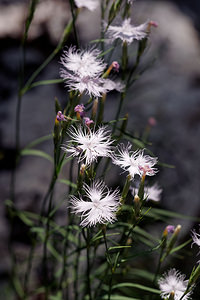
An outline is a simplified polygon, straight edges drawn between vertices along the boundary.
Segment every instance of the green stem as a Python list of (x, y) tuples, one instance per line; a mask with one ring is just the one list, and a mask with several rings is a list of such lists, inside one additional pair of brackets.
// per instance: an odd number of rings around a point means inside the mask
[(105, 1), (103, 0), (101, 2), (101, 41), (102, 39), (101, 44), (101, 51), (104, 52), (104, 22), (103, 24), (105, 17)]
[(77, 32), (75, 24), (76, 16), (74, 13), (74, 4), (72, 0), (70, 0), (70, 5), (72, 17), (73, 29), (76, 43), (78, 48), (79, 48), (79, 44), (78, 39)]
[(78, 277), (79, 271), (79, 266), (80, 256), (80, 252), (79, 250), (81, 246), (81, 236), (79, 232), (78, 235), (79, 233), (78, 240), (78, 249), (74, 264), (75, 277), (74, 282), (74, 286), (75, 300), (78, 300), (79, 292), (78, 285), (79, 287), (78, 283), (78, 281), (79, 275)]
[(29, 254), (27, 266), (25, 275), (24, 280), (24, 290), (25, 296), (24, 294), (24, 299), (27, 299), (28, 293), (28, 286), (31, 272), (33, 260), (34, 252), (36, 244), (36, 241), (34, 240), (32, 240), (32, 242)]
[(50, 196), (48, 210), (47, 220), (45, 236), (44, 244), (43, 249), (43, 276), (45, 288), (45, 300), (48, 300), (49, 298), (49, 290), (48, 283), (49, 285), (48, 270), (48, 264), (47, 249), (47, 245), (49, 237), (50, 221), (50, 213), (52, 208), (53, 192), (54, 191), (52, 191)]
[(87, 253), (87, 265), (86, 276), (87, 280), (86, 285), (86, 293), (89, 297), (89, 300), (92, 300), (91, 286), (90, 279), (90, 235), (89, 228), (85, 229), (87, 230), (87, 237), (85, 234), (84, 229), (82, 230), (83, 236), (87, 244), (87, 249), (86, 247)]
[(21, 90), (20, 92), (21, 96), (25, 94), (31, 87), (31, 85), (34, 80), (40, 73), (52, 60), (58, 53), (62, 48), (68, 37), (72, 29), (73, 25), (73, 24), (78, 15), (78, 11), (79, 12), (77, 9), (76, 15), (74, 17), (75, 19), (71, 19), (66, 27), (64, 31), (61, 39), (58, 45), (54, 50), (40, 66), (36, 70), (31, 76), (28, 80), (25, 85)]
[(106, 237), (106, 233), (105, 235), (106, 228), (103, 228), (102, 231), (104, 239), (105, 246), (106, 250), (106, 255), (107, 259), (111, 272), (111, 276), (109, 282), (108, 300), (110, 300), (111, 296), (112, 286), (113, 275), (114, 269), (113, 271), (112, 261), (109, 253)]
[[(115, 118), (115, 120), (117, 120), (119, 119), (120, 113), (122, 109), (122, 107), (124, 100), (125, 96), (125, 92), (121, 93), (121, 95), (119, 104)], [(118, 121), (116, 121), (114, 124), (112, 131), (112, 134), (114, 134), (117, 126), (118, 125)]]

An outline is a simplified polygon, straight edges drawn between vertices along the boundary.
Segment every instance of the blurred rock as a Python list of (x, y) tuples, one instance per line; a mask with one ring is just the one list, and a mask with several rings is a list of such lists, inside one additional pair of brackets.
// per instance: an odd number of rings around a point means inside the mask
[[(45, 34), (48, 34), (50, 39), (53, 44), (56, 44), (59, 40), (63, 32), (64, 28), (68, 22), (71, 15), (70, 9), (67, 1), (61, 0), (54, 1), (50, 0), (41, 0), (37, 5), (33, 21), (31, 25), (30, 30), (28, 36), (29, 41), (37, 38)], [(28, 14), (28, 8), (29, 10), (28, 2), (18, 2), (7, 5), (0, 4), (0, 38), (4, 38), (7, 37), (17, 39), (21, 38), (23, 34), (24, 24)]]

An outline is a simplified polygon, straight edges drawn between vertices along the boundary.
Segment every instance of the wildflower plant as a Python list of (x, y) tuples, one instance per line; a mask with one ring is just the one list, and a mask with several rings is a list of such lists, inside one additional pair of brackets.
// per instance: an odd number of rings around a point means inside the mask
[[(147, 139), (136, 138), (128, 126), (128, 115), (122, 115), (122, 108), (128, 96), (128, 90), (140, 73), (138, 67), (151, 35), (150, 29), (157, 26), (156, 21), (147, 21), (139, 25), (133, 25), (130, 10), (135, 1), (121, 0), (73, 0), (69, 0), (72, 18), (67, 25), (57, 47), (26, 82), (20, 81), (16, 125), (16, 130), (20, 128), (20, 109), (24, 94), (34, 87), (45, 84), (61, 84), (68, 99), (62, 107), (58, 99), (55, 100), (55, 119), (53, 133), (48, 136), (55, 148), (52, 156), (33, 147), (48, 138), (44, 136), (21, 150), (19, 137), (20, 133), (16, 131), (17, 162), (25, 155), (36, 155), (48, 160), (53, 164), (51, 181), (37, 213), (21, 211), (17, 208), (14, 185), (15, 174), (14, 172), (11, 188), (11, 199), (6, 202), (12, 233), (13, 227), (13, 219), (17, 216), (27, 226), (31, 239), (29, 252), (19, 273), (20, 264), (11, 244), (9, 248), (12, 259), (11, 282), (18, 299), (31, 299), (35, 297), (52, 300), (68, 299), (73, 300), (90, 300), (169, 299), (182, 300), (190, 299), (200, 276), (199, 265), (194, 267), (188, 275), (188, 280), (176, 270), (171, 261), (171, 255), (183, 254), (183, 249), (192, 239), (177, 246), (181, 229), (180, 225), (169, 225), (170, 216), (181, 216), (156, 207), (162, 201), (161, 197), (162, 189), (156, 184), (147, 184), (147, 179), (155, 182), (162, 164), (156, 154), (151, 153)], [(101, 7), (101, 36), (97, 38), (95, 45), (86, 47), (80, 46), (75, 23), (84, 8), (91, 12)], [(54, 80), (34, 81), (40, 73), (57, 54), (59, 54), (60, 78)], [(115, 90), (116, 104), (113, 108), (115, 115), (114, 120), (104, 120), (104, 113), (106, 109), (108, 92)], [(22, 46), (23, 51), (37, 4), (34, 0), (30, 4)], [(64, 199), (56, 199), (55, 191), (59, 183), (65, 187)], [(155, 237), (149, 230), (148, 224), (159, 222), (163, 224), (156, 227), (160, 237)], [(128, 46), (134, 42), (138, 48), (134, 58), (128, 56)], [(119, 40), (123, 42), (118, 44), (121, 59), (117, 61), (115, 55), (115, 47), (109, 44)], [(198, 232), (192, 231), (193, 244), (200, 245)], [(66, 45), (68, 38), (73, 31), (76, 45)], [(117, 18), (120, 14), (122, 19), (121, 24), (117, 24)], [(64, 212), (65, 217), (61, 221), (59, 212)], [(114, 175), (119, 179), (112, 187)], [(22, 74), (25, 70), (25, 59), (22, 63)], [(36, 272), (40, 268), (40, 277)]]

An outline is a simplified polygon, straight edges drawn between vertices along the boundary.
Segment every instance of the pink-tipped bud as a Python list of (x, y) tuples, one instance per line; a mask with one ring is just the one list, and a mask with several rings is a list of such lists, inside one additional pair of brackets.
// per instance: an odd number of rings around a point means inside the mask
[(175, 229), (175, 226), (171, 225), (168, 225), (166, 228), (167, 232), (170, 233), (174, 233)]
[(86, 165), (85, 164), (81, 164), (80, 171), (80, 175), (83, 176), (86, 168)]
[(64, 113), (63, 115), (61, 111), (58, 111), (56, 116), (56, 120), (59, 121), (65, 121), (65, 118)]
[(117, 72), (119, 72), (120, 65), (119, 64), (117, 61), (113, 61), (112, 64), (113, 70)]
[(88, 117), (84, 117), (84, 121), (86, 126), (89, 127), (90, 127), (91, 124), (95, 122)]
[(152, 21), (152, 19), (149, 23), (149, 25), (157, 28), (158, 27), (158, 23), (156, 21)]
[(152, 127), (156, 126), (157, 124), (157, 122), (155, 118), (154, 117), (150, 117), (148, 120), (148, 124)]
[(79, 104), (74, 108), (74, 112), (79, 113), (81, 117), (83, 117), (85, 113), (85, 111), (84, 113), (85, 108), (83, 104)]

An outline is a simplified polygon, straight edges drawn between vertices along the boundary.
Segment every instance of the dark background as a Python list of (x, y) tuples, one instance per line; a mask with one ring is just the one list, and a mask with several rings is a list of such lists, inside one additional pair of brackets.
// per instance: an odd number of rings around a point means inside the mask
[[(133, 23), (139, 23), (151, 17), (159, 23), (159, 27), (152, 30), (152, 36), (150, 42), (150, 49), (144, 58), (144, 62), (150, 61), (153, 57), (157, 58), (154, 65), (144, 73), (132, 88), (123, 109), (124, 113), (129, 112), (129, 129), (135, 134), (140, 135), (146, 127), (150, 117), (154, 117), (158, 123), (151, 130), (149, 139), (152, 143), (151, 149), (159, 158), (161, 162), (176, 166), (172, 169), (160, 167), (158, 178), (159, 183), (163, 190), (161, 207), (192, 216), (200, 217), (199, 184), (200, 165), (199, 146), (200, 122), (200, 50), (199, 38), (200, 32), (200, 1), (196, 0), (188, 1), (143, 1), (137, 0), (133, 8)], [(16, 1), (0, 1), (0, 140), (0, 189), (1, 193), (0, 220), (0, 255), (2, 259), (0, 266), (1, 287), (5, 287), (10, 265), (7, 248), (9, 233), (9, 226), (3, 202), (10, 197), (9, 190), (11, 174), (15, 164), (15, 116), (17, 96), (20, 53), (19, 48), (29, 1)], [(25, 81), (53, 50), (62, 32), (63, 27), (70, 18), (70, 10), (67, 1), (50, 1), (42, 1), (36, 20), (30, 31), (30, 37), (27, 42), (26, 55)], [(27, 92), (22, 101), (21, 148), (37, 138), (52, 132), (55, 117), (54, 108), (54, 96), (58, 97), (63, 106), (66, 100), (65, 87), (61, 84), (52, 86), (39, 87)], [(50, 179), (51, 167), (47, 161), (33, 157), (22, 157), (17, 170), (16, 199), (17, 206), (22, 209), (36, 211), (47, 188)], [(91, 13), (85, 9), (77, 22), (77, 28), (82, 46), (87, 45), (90, 40), (97, 38), (99, 25), (96, 20), (99, 16), (98, 12)], [(28, 245), (26, 239), (26, 229), (21, 224), (17, 224), (16, 229), (12, 238), (17, 252), (26, 252)], [(59, 54), (38, 77), (37, 80), (59, 78)], [(182, 239), (188, 239), (192, 227), (197, 226), (195, 222), (174, 219), (174, 225), (181, 223), (183, 227), (182, 234)], [(188, 264), (179, 263), (180, 270), (188, 274), (190, 267), (199, 259), (195, 256), (198, 251), (194, 245), (193, 250), (193, 257), (188, 259)], [(106, 105), (106, 118), (110, 118), (114, 115), (113, 108), (116, 104), (116, 95), (112, 94)], [(45, 142), (39, 148), (51, 154), (52, 146), (50, 142)], [(76, 43), (72, 34), (68, 41), (68, 45)], [(110, 184), (117, 184), (117, 176), (113, 176)], [(59, 197), (64, 194), (61, 186), (57, 192)]]

